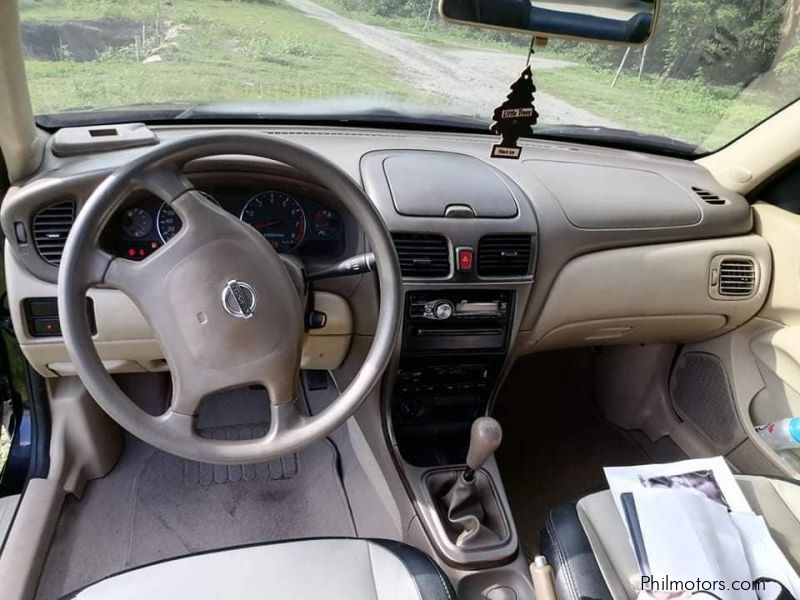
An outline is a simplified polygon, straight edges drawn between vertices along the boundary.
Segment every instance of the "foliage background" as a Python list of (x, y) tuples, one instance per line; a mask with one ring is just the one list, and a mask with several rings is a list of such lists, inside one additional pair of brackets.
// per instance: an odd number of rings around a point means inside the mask
[[(765, 83), (794, 98), (800, 83), (800, 0), (662, 0), (656, 33), (648, 45), (644, 73), (665, 79), (696, 80), (715, 85), (745, 87), (775, 66), (775, 74)], [(346, 10), (371, 14), (375, 16), (427, 21), (431, 5), (431, 0), (327, 0)], [(552, 49), (568, 53), (584, 62), (600, 67), (615, 68), (620, 64), (625, 48), (620, 46), (554, 41), (551, 45)], [(525, 46), (528, 42), (524, 36), (499, 32), (462, 29), (473, 37), (493, 40), (511, 45)], [(634, 50), (626, 65), (627, 70), (638, 71), (642, 50)], [(435, 6), (431, 17), (434, 22), (437, 18)]]

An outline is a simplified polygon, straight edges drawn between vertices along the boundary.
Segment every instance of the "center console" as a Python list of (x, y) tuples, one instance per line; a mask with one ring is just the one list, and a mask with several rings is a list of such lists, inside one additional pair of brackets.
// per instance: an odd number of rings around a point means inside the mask
[[(390, 421), (405, 475), (424, 527), (442, 557), (451, 564), (472, 569), (501, 568), (517, 555), (518, 539), (493, 452), (501, 441), (500, 424), (484, 416), (501, 379), (511, 341), (518, 289), (466, 287), (462, 288), (429, 288), (408, 290), (405, 295), (402, 343), (397, 373), (390, 400)], [(511, 583), (513, 588), (526, 589), (525, 581), (514, 568), (500, 578)], [(493, 445), (488, 443), (478, 424), (492, 422), (498, 434)]]
[(538, 246), (538, 225), (532, 202), (515, 182), (491, 162), (460, 153), (399, 149), (372, 152), (363, 157), (360, 170), (365, 190), (380, 211), (393, 236), (401, 270), (404, 312), (401, 344), (384, 381), (383, 410), (393, 459), (415, 509), (408, 531), (419, 528), (457, 586), (459, 596), (489, 600), (520, 600), (533, 597), (526, 559), (520, 552), (516, 530), (494, 454), (477, 451), (494, 447), (487, 442), (486, 416), (511, 363), (510, 354), (532, 293)]
[(405, 301), (405, 314), (400, 362), (392, 400), (392, 423), (399, 450), (405, 461), (418, 467), (463, 463), (466, 453), (469, 429), (473, 421), (485, 412), (502, 370), (508, 346), (515, 298), (512, 290), (455, 289), (429, 290), (408, 292)]

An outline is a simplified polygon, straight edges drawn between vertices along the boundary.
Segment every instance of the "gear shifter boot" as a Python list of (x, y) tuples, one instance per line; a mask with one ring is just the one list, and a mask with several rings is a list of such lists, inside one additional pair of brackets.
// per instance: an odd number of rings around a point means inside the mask
[(456, 544), (463, 547), (492, 545), (500, 541), (500, 536), (487, 525), (487, 515), (479, 491), (477, 477), (468, 482), (463, 476), (459, 475), (455, 482), (443, 498), (446, 509), (446, 520), (457, 530), (461, 530), (456, 539)]
[(469, 447), (464, 468), (433, 472), (427, 478), (427, 485), (436, 506), (438, 515), (452, 543), (466, 550), (474, 550), (494, 546), (508, 539), (510, 532), (508, 524), (510, 520), (505, 513), (491, 479), (482, 468), (499, 446), (502, 439), (502, 430), (498, 422), (490, 417), (479, 417), (471, 426)]

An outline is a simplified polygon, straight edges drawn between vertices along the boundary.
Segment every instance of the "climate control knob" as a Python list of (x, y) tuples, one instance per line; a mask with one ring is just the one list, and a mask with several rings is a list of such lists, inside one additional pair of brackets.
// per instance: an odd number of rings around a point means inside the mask
[(438, 320), (445, 320), (450, 318), (454, 312), (454, 306), (449, 300), (435, 300), (426, 304), (424, 314), (426, 318)]

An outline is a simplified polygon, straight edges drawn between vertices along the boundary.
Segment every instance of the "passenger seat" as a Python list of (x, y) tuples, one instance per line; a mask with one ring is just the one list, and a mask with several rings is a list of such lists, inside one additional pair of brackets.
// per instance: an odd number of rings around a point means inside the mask
[[(636, 597), (640, 581), (640, 575), (626, 529), (609, 491), (605, 490), (563, 503), (551, 511), (541, 532), (540, 549), (554, 569), (559, 600), (606, 600)], [(774, 539), (794, 568), (800, 573), (800, 484), (794, 481), (760, 476), (735, 476), (752, 509), (757, 513), (763, 515)]]

